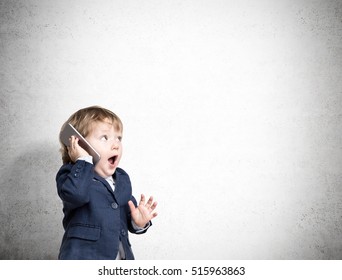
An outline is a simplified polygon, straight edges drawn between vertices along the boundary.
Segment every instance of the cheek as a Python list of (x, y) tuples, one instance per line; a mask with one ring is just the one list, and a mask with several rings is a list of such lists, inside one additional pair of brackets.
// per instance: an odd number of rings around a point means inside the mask
[(107, 154), (102, 150), (104, 149), (98, 148), (100, 147), (96, 148), (94, 147), (98, 154), (99, 152), (100, 156), (100, 162), (104, 162), (108, 160), (107, 158)]
[(98, 147), (93, 146), (96, 151), (100, 154), (101, 158), (103, 157), (103, 151), (100, 147), (96, 146)]

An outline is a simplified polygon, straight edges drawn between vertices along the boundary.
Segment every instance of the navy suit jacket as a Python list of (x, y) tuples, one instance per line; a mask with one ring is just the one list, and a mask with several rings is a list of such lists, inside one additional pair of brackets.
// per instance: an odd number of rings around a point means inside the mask
[(116, 259), (121, 241), (124, 249), (126, 259), (134, 259), (134, 257), (128, 237), (128, 231), (135, 233), (143, 233), (147, 230), (137, 232), (132, 226), (129, 206), (127, 201), (132, 200), (135, 205), (138, 205), (135, 199), (132, 195), (131, 183), (128, 174), (123, 170), (118, 167), (113, 175), (115, 182), (115, 190), (114, 192), (105, 179), (97, 175), (94, 171), (94, 166), (86, 161), (79, 160), (74, 164), (66, 164), (61, 167), (57, 174), (56, 178), (58, 195), (63, 202), (63, 211), (64, 213), (63, 224), (65, 230), (58, 259)]

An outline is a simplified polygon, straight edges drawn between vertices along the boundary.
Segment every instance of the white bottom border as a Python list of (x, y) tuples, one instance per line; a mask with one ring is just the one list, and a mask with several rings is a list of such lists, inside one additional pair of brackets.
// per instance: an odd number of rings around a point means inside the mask
[(150, 279), (218, 279), (261, 279), (265, 280), (270, 279), (304, 279), (334, 279), (338, 280), (342, 279), (342, 261), (338, 260), (255, 260), (170, 260), (157, 261), (155, 260), (143, 261), (138, 260), (132, 261), (69, 261), (47, 260), (40, 261), (10, 260), (2, 260), (0, 264), (1, 276), (9, 277), (4, 279), (23, 279), (29, 277), (35, 277), (32, 279), (48, 279), (51, 277), (69, 279), (75, 278), (84, 280), (91, 279)]

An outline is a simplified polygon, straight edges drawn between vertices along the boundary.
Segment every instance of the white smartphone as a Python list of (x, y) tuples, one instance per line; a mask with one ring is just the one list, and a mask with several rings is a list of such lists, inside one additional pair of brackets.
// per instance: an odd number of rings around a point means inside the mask
[(70, 146), (69, 138), (73, 135), (77, 138), (79, 139), (79, 145), (89, 153), (93, 158), (93, 162), (94, 164), (98, 162), (100, 160), (100, 156), (96, 151), (86, 139), (69, 123), (65, 126), (65, 127), (60, 133), (60, 139), (66, 146)]

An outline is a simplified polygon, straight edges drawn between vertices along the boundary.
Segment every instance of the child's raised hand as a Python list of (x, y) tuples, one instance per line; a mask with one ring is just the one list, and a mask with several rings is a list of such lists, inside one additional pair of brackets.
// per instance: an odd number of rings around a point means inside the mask
[(72, 161), (72, 162), (76, 162), (77, 159), (82, 156), (86, 156), (90, 155), (78, 144), (79, 139), (74, 136), (71, 136), (70, 141), (70, 146), (67, 147), (69, 156)]
[(157, 216), (157, 213), (155, 212), (154, 211), (157, 205), (157, 201), (153, 202), (153, 197), (151, 196), (147, 202), (146, 204), (145, 201), (145, 197), (142, 193), (141, 198), (141, 199), (137, 208), (135, 206), (132, 201), (128, 202), (131, 212), (131, 214), (132, 218), (136, 225), (143, 228), (149, 221)]

